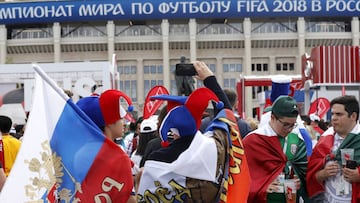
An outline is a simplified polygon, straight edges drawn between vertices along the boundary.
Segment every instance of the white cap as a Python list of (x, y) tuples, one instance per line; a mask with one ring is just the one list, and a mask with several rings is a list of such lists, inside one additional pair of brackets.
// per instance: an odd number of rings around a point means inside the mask
[(314, 114), (310, 114), (310, 116), (309, 116), (311, 121), (320, 121), (319, 115), (318, 117), (317, 115), (313, 113)]
[(12, 126), (9, 133), (13, 133), (16, 134), (16, 129), (13, 127)]
[(157, 124), (158, 122), (157, 117), (156, 119), (152, 117), (151, 117), (147, 119), (145, 119), (143, 120), (140, 125), (140, 133), (148, 133), (156, 131), (158, 126)]

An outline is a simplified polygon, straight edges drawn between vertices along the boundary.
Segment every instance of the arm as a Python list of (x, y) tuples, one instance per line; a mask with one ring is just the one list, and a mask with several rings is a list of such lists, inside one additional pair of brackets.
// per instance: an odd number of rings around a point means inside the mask
[(348, 168), (344, 167), (346, 168), (343, 168), (343, 172), (345, 180), (352, 183), (354, 182), (359, 183), (360, 181), (360, 167), (355, 168), (357, 169), (352, 169)]
[(128, 200), (127, 203), (136, 203), (137, 201), (136, 200), (136, 196), (135, 195), (131, 195)]
[(278, 179), (274, 179), (268, 186), (266, 190), (267, 193), (278, 192), (279, 192), (278, 189), (279, 191), (280, 181), (279, 183)]
[(325, 167), (317, 172), (316, 173), (316, 180), (320, 183), (324, 182), (326, 179), (332, 176), (334, 176), (339, 172), (340, 168), (337, 162), (336, 161), (332, 161), (325, 164)]
[(4, 183), (5, 185), (6, 177), (4, 171), (0, 162), (0, 191), (2, 190)]
[(198, 74), (199, 75), (195, 76), (197, 79), (203, 81), (205, 86), (206, 87), (213, 91), (219, 99), (221, 101), (224, 103), (224, 108), (226, 108), (232, 110), (232, 108), (229, 101), (227, 97), (218, 83), (213, 73), (204, 62), (199, 61), (195, 61), (194, 64), (194, 66)]

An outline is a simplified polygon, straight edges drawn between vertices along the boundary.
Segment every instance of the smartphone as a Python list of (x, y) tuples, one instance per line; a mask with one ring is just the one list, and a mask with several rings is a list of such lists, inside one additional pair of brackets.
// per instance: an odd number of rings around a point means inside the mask
[(346, 168), (352, 169), (356, 169), (357, 167), (357, 162), (354, 160), (346, 160)]
[(189, 63), (191, 64), (179, 63), (181, 64), (176, 64), (175, 75), (180, 76), (193, 76), (197, 74), (197, 73), (193, 64)]

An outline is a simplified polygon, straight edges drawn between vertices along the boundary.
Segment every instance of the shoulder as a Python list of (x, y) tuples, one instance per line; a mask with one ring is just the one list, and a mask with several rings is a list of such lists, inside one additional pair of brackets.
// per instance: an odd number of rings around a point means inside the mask
[(277, 138), (277, 136), (276, 134), (268, 124), (266, 125), (261, 127), (255, 130), (250, 132), (247, 136), (244, 137), (243, 141), (249, 143), (256, 143), (260, 141), (261, 140), (267, 140), (275, 138)]
[(289, 141), (289, 142), (294, 143), (296, 143), (303, 142), (303, 138), (302, 140), (300, 135), (299, 137), (299, 134), (293, 133), (289, 133), (287, 137)]
[(170, 146), (166, 148), (161, 148), (150, 153), (150, 154), (147, 160), (151, 160), (163, 162), (170, 163), (176, 159), (176, 156), (175, 158), (174, 154), (171, 149), (171, 146)]
[(147, 147), (159, 147), (160, 149), (161, 145), (161, 139), (158, 137), (152, 139), (147, 143)]
[(251, 129), (250, 124), (246, 121), (243, 119), (239, 118), (238, 120), (237, 118), (237, 123), (239, 127), (246, 128), (247, 129)]
[(260, 133), (261, 131), (260, 132), (258, 128), (257, 130), (251, 132), (246, 136), (243, 138), (243, 142), (244, 144), (246, 143), (250, 144), (249, 143), (257, 142), (257, 140), (261, 137), (262, 133)]
[(267, 125), (261, 127), (251, 132), (250, 132), (248, 136), (252, 135), (263, 136), (269, 137), (274, 136), (276, 136), (276, 133), (274, 132), (270, 126), (270, 125), (267, 124)]
[(19, 139), (18, 139), (10, 135), (3, 135), (2, 138), (3, 142), (6, 143), (10, 143), (19, 144), (20, 146), (21, 142)]
[(225, 131), (221, 129), (215, 129), (212, 133), (212, 137), (218, 142), (224, 144), (226, 143), (228, 139), (228, 135), (227, 131)]
[(322, 137), (333, 135), (334, 135), (335, 131), (334, 131), (333, 127), (331, 127), (327, 129), (321, 136)]
[(244, 120), (240, 118), (237, 118), (237, 123), (243, 125), (248, 125), (248, 123)]

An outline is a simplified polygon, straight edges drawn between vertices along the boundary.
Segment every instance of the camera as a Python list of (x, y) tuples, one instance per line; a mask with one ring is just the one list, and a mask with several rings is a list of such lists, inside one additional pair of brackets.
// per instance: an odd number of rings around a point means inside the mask
[(180, 76), (193, 76), (197, 74), (197, 73), (193, 64), (179, 63), (180, 64), (176, 64), (175, 75)]

